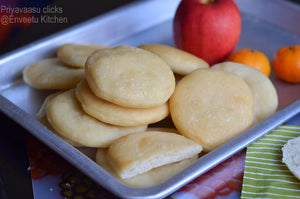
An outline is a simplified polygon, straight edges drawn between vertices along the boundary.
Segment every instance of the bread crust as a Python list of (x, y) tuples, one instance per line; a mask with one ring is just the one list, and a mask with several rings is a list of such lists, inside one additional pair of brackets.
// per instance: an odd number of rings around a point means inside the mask
[(168, 102), (162, 104), (154, 107), (146, 108), (132, 108), (120, 106), (107, 101), (100, 98), (95, 95), (94, 94), (86, 81), (83, 81), (78, 84), (76, 88), (76, 96), (85, 112), (95, 118), (106, 123), (122, 126), (133, 126), (146, 125), (157, 122), (165, 118), (169, 115), (169, 109)]
[(209, 64), (202, 59), (194, 55), (187, 52), (170, 46), (159, 44), (144, 44), (137, 47), (144, 49), (153, 53), (157, 55), (163, 59), (171, 68), (174, 73), (181, 75), (186, 75), (195, 70), (201, 68), (209, 68)]
[(139, 48), (128, 46), (119, 46), (114, 48), (98, 50), (89, 57), (86, 63), (85, 74), (87, 81), (94, 94), (99, 97), (105, 100), (118, 105), (126, 107), (141, 108), (146, 108), (158, 106), (168, 101), (174, 90), (175, 86), (175, 77), (169, 66), (160, 58), (152, 53)]
[(75, 96), (75, 89), (71, 89), (60, 94), (52, 99), (48, 104), (46, 109), (46, 113), (48, 120), (53, 128), (60, 134), (69, 139), (84, 146), (93, 147), (106, 147), (114, 141), (120, 137), (128, 134), (145, 130), (147, 127), (147, 125), (138, 126), (134, 127), (124, 127), (113, 125), (108, 124), (100, 121), (86, 114), (81, 108), (80, 104), (77, 100)]
[(72, 67), (84, 68), (85, 67), (85, 63), (87, 59), (91, 54), (97, 50), (105, 48), (109, 48), (109, 46), (100, 45), (96, 44), (83, 44), (71, 43), (67, 43), (65, 44), (60, 46), (57, 51), (57, 56), (60, 61), (65, 64)]
[(254, 114), (254, 105), (252, 92), (244, 80), (238, 76), (218, 70), (204, 69), (198, 69), (181, 79), (177, 85), (175, 91), (170, 100), (170, 113), (175, 126), (181, 134), (201, 144), (206, 152), (210, 151), (225, 143), (246, 130), (251, 126)]
[(192, 158), (194, 156), (198, 154), (202, 151), (202, 146), (199, 144), (178, 134), (165, 132), (155, 131), (145, 131), (121, 137), (110, 145), (108, 149), (107, 156), (111, 166), (118, 175), (123, 179), (130, 178), (139, 174), (144, 173), (152, 169), (171, 163), (180, 161), (184, 159)]
[(276, 113), (278, 106), (278, 99), (277, 92), (271, 80), (260, 71), (252, 67), (243, 64), (231, 62), (222, 62), (211, 67), (211, 69), (216, 69), (224, 71), (229, 72), (238, 76), (245, 80), (252, 92), (254, 97), (254, 118), (253, 125), (255, 125), (266, 119), (275, 113)]
[(74, 68), (63, 65), (57, 58), (49, 58), (37, 62), (30, 65), (26, 67), (23, 71), (23, 78), (25, 82), (29, 85), (34, 88), (41, 89), (49, 89), (54, 90), (58, 89), (58, 90), (74, 88), (77, 84), (79, 82), (84, 79), (84, 70), (82, 69)]
[(96, 154), (96, 163), (106, 170), (115, 177), (125, 184), (132, 187), (141, 188), (151, 187), (157, 185), (161, 183), (182, 170), (189, 165), (198, 159), (198, 155), (196, 155), (191, 158), (185, 159), (181, 161), (172, 163), (159, 167), (152, 169), (149, 171), (142, 174), (137, 175), (133, 177), (124, 179), (120, 178), (112, 168), (107, 157), (107, 149), (102, 148), (98, 148)]

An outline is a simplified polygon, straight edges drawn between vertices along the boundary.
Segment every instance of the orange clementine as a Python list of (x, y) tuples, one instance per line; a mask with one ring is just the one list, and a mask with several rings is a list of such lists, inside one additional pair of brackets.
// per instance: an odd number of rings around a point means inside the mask
[(235, 62), (243, 64), (250, 66), (259, 70), (267, 76), (269, 76), (271, 71), (271, 67), (270, 62), (266, 55), (258, 50), (245, 48), (246, 49), (240, 49), (230, 55), (227, 59), (229, 61)]
[(273, 58), (273, 67), (274, 71), (279, 78), (287, 82), (292, 83), (299, 83), (300, 81), (300, 45), (290, 45), (292, 46), (283, 47), (279, 49), (278, 49)]

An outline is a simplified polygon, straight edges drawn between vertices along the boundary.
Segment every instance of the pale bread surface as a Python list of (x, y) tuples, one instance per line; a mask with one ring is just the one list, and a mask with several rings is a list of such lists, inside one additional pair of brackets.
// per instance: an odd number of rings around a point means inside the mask
[(46, 113), (48, 120), (53, 128), (60, 134), (71, 140), (84, 146), (93, 147), (106, 147), (110, 144), (115, 140), (122, 136), (132, 133), (143, 131), (147, 128), (147, 125), (134, 127), (123, 127), (107, 124), (100, 121), (86, 114), (82, 109), (80, 105), (75, 96), (75, 89), (71, 89), (60, 94), (51, 100), (48, 104), (46, 109)]
[(50, 59), (45, 59), (27, 66), (23, 71), (23, 78), (25, 82), (29, 85), (34, 88), (41, 89), (60, 89), (58, 90), (74, 88), (78, 82), (84, 79), (84, 69), (79, 69), (68, 67), (59, 62), (58, 58), (48, 58)]
[(91, 54), (97, 50), (105, 48), (110, 48), (107, 46), (95, 44), (85, 44), (71, 43), (67, 43), (63, 45), (62, 45), (58, 48), (57, 55), (57, 56), (61, 62), (69, 66), (73, 67), (84, 68), (86, 60)]
[(240, 134), (250, 127), (252, 123), (254, 115), (254, 102), (252, 93), (246, 82), (241, 78), (232, 74), (218, 70), (206, 69), (199, 69), (182, 78), (180, 82), (176, 86), (175, 91), (170, 100), (170, 112), (174, 124), (180, 133), (189, 138), (200, 143), (203, 147), (204, 151), (209, 152)]
[(95, 95), (103, 99), (118, 105), (126, 107), (141, 108), (146, 108), (160, 105), (168, 101), (174, 90), (175, 86), (175, 77), (169, 66), (160, 58), (152, 53), (139, 48), (127, 46), (119, 46), (114, 48), (98, 50), (89, 57), (86, 63), (85, 71), (87, 80), (90, 87)]
[(146, 125), (157, 122), (165, 118), (169, 115), (169, 109), (168, 102), (162, 104), (155, 107), (147, 108), (130, 108), (117, 105), (102, 99), (96, 96), (92, 91), (86, 81), (82, 81), (77, 85), (76, 90), (76, 96), (85, 112), (95, 118), (101, 121), (112, 124), (122, 126), (133, 126)]
[(198, 154), (202, 151), (202, 146), (199, 144), (191, 140), (184, 137), (184, 136), (173, 133), (154, 131), (145, 131), (121, 137), (115, 141), (108, 147), (108, 151), (107, 156), (110, 164), (117, 174), (123, 179), (132, 177), (158, 167), (175, 162), (190, 158)]
[(46, 114), (46, 108), (49, 101), (55, 97), (63, 92), (64, 91), (60, 91), (49, 95), (46, 97), (37, 114), (36, 115), (36, 119), (39, 121), (47, 128), (61, 138), (66, 142), (75, 147), (86, 155), (90, 158), (95, 161), (96, 148), (87, 147), (83, 147), (82, 145), (71, 140), (58, 133), (51, 125), (48, 120)]
[(159, 44), (143, 44), (139, 46), (138, 47), (149, 51), (157, 55), (162, 58), (162, 59), (168, 63), (174, 73), (181, 75), (186, 75), (195, 70), (201, 68), (209, 68), (209, 64), (201, 58), (197, 57), (194, 55), (179, 49), (170, 46)]
[(288, 141), (282, 148), (282, 156), (283, 154), (282, 162), (286, 164), (286, 165), (293, 174), (300, 180), (300, 137), (298, 137)]
[(163, 182), (172, 176), (179, 172), (192, 163), (198, 159), (197, 155), (191, 158), (182, 160), (182, 161), (177, 162), (168, 164), (160, 167), (155, 168), (145, 173), (137, 175), (131, 178), (123, 179), (118, 176), (112, 168), (107, 157), (107, 149), (101, 148), (99, 148), (96, 153), (96, 163), (98, 164), (107, 171), (126, 185), (138, 188), (142, 188), (151, 187), (159, 184)]
[(266, 119), (275, 113), (276, 113), (278, 105), (278, 99), (277, 92), (275, 88), (270, 79), (258, 70), (252, 67), (242, 64), (231, 62), (225, 62), (214, 65), (210, 68), (215, 69), (226, 71), (239, 76), (244, 79), (250, 88), (253, 94), (254, 98), (254, 115), (255, 113), (253, 124), (254, 125)]
[(49, 96), (46, 97), (44, 101), (36, 115), (36, 119), (39, 121), (46, 127), (51, 131), (57, 135), (65, 141), (71, 145), (75, 147), (81, 147), (82, 145), (71, 140), (58, 133), (51, 125), (48, 120), (47, 116), (46, 115), (46, 109), (47, 105), (51, 99), (52, 99), (58, 95), (62, 93), (62, 91), (60, 91), (49, 95)]

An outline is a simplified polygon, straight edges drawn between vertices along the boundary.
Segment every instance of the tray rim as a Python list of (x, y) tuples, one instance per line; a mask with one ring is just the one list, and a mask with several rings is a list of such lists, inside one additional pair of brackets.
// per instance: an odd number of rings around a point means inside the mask
[[(161, 184), (160, 185), (148, 188), (133, 188), (122, 184), (94, 162), (70, 145), (65, 142), (46, 128), (34, 118), (11, 102), (6, 98), (0, 94), (0, 110), (17, 123), (18, 123), (44, 143), (57, 152), (87, 175), (97, 182), (97, 183), (119, 196), (129, 198), (160, 198), (165, 196), (176, 190), (185, 184), (211, 168), (213, 167), (199, 168), (200, 163), (207, 162), (212, 166), (216, 165), (245, 147), (250, 143), (262, 136), (288, 119), (300, 112), (300, 100), (298, 100), (287, 107), (281, 110), (277, 113), (263, 122), (250, 129), (241, 135), (210, 153), (210, 155), (201, 157), (200, 159), (182, 171)], [(78, 28), (83, 27), (87, 24), (91, 23), (96, 19), (93, 19), (83, 23), (54, 34), (13, 51), (0, 57), (0, 65), (9, 59), (13, 59), (21, 54), (26, 52), (26, 50), (37, 44), (44, 45), (51, 42), (51, 39), (61, 34), (61, 38), (69, 34), (70, 34)], [(78, 160), (73, 157), (80, 156), (80, 163), (88, 162), (88, 169), (85, 164), (78, 164)], [(230, 146), (230, 152), (225, 156), (220, 155), (224, 150), (228, 150)], [(246, 136), (250, 136), (251, 133), (251, 141), (243, 142)], [(108, 179), (105, 184), (96, 177), (103, 177), (104, 179)], [(118, 11), (113, 11), (99, 17), (100, 18), (107, 16)], [(232, 151), (232, 144), (242, 143), (243, 144), (238, 144)], [(123, 9), (133, 6), (137, 6), (134, 4), (126, 6)], [(183, 181), (182, 176), (188, 176)], [(155, 0), (157, 4), (160, 0)], [(173, 183), (173, 181), (177, 181), (179, 183)]]

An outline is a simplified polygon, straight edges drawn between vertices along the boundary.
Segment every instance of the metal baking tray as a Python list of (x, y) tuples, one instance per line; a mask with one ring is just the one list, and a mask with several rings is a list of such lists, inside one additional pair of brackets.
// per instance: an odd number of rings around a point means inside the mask
[[(5, 55), (0, 58), (0, 110), (22, 126), (35, 136), (100, 185), (123, 198), (163, 198), (231, 156), (271, 130), (294, 116), (300, 117), (300, 84), (288, 84), (281, 81), (272, 73), (271, 78), (277, 90), (279, 97), (279, 112), (249, 130), (236, 138), (204, 156), (181, 172), (157, 186), (146, 188), (134, 188), (124, 185), (78, 150), (65, 142), (50, 131), (35, 119), (35, 115), (45, 98), (52, 91), (42, 91), (31, 88), (22, 81), (22, 71), (25, 66), (42, 59), (54, 56), (57, 48), (64, 43), (69, 42), (97, 43), (107, 45), (130, 45), (134, 46), (145, 43), (160, 43), (174, 46), (172, 32), (172, 22), (179, 0), (151, 0), (136, 2), (112, 11), (78, 25), (35, 42)], [(278, 48), (289, 45), (300, 43), (300, 8), (292, 3), (280, 0), (254, 0), (250, 1), (236, 0), (242, 14), (242, 34), (237, 48), (252, 48), (262, 51), (271, 59)]]

